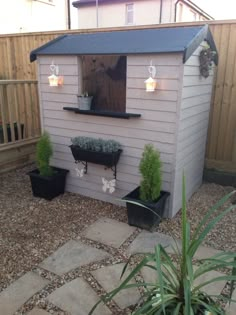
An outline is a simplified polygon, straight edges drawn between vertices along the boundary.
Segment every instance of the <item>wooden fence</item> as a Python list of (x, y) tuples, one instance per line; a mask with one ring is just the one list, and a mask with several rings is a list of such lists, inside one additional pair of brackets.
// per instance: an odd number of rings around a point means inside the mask
[[(207, 21), (213, 34), (218, 49), (219, 57), (219, 63), (215, 79), (214, 91), (212, 101), (206, 156), (206, 167), (214, 167), (219, 169), (236, 170), (236, 84), (236, 20), (229, 21)], [(0, 79), (34, 80), (37, 79), (37, 62), (30, 63), (29, 59), (29, 55), (32, 50), (60, 35), (68, 33), (85, 33), (92, 30), (85, 30), (81, 31), (62, 31), (38, 33), (5, 35), (0, 35), (0, 55), (4, 61), (0, 63)], [(198, 22), (194, 23), (182, 23), (135, 27), (140, 29), (153, 27), (153, 28), (201, 25), (207, 22)], [(123, 28), (114, 28), (110, 29), (99, 29), (95, 31), (99, 32), (124, 29)]]
[(0, 172), (6, 169), (10, 169), (13, 165), (17, 165), (19, 161), (26, 160), (28, 159), (30, 155), (34, 153), (35, 149), (34, 145), (40, 135), (40, 119), (38, 95), (37, 81), (33, 80), (2, 80), (0, 83)]

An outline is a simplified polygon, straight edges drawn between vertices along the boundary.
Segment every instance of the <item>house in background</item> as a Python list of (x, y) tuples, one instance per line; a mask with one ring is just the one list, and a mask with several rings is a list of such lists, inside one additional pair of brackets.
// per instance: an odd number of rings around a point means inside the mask
[(78, 28), (83, 29), (99, 27), (116, 27), (134, 25), (145, 25), (166, 23), (181, 22), (197, 21), (212, 20), (213, 18), (191, 1), (187, 0), (110, 0), (79, 0), (73, 2), (73, 6), (78, 9)]
[(70, 29), (71, 20), (70, 15), (70, 0), (12, 0), (10, 1), (1, 1), (0, 6), (0, 34), (43, 31), (62, 30), (66, 29)]

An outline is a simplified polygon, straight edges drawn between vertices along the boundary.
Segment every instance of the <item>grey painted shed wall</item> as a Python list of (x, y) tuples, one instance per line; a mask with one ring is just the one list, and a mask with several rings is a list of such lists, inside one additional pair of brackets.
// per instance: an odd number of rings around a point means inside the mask
[[(138, 168), (144, 145), (151, 142), (159, 149), (163, 163), (163, 189), (169, 191), (171, 195), (167, 213), (171, 218), (180, 208), (182, 170), (185, 169), (188, 182), (188, 197), (201, 182), (210, 99), (212, 76), (206, 80), (199, 76), (197, 51), (183, 66), (182, 54), (134, 55), (127, 56), (127, 73), (126, 112), (140, 113), (143, 117), (127, 120), (105, 117), (79, 115), (72, 112), (64, 111), (63, 106), (77, 106), (77, 96), (82, 90), (81, 83), (80, 56), (53, 56), (54, 63), (60, 66), (60, 74), (64, 76), (64, 85), (60, 87), (49, 87), (48, 83), (49, 67), (52, 61), (52, 56), (38, 56), (42, 123), (43, 127), (50, 133), (54, 148), (54, 155), (50, 164), (70, 170), (67, 180), (67, 191), (78, 193), (94, 198), (115, 203), (117, 197), (122, 197), (139, 185), (140, 177)], [(103, 166), (89, 163), (88, 168), (88, 174), (81, 178), (76, 177), (75, 164), (69, 147), (71, 138), (79, 135), (115, 139), (122, 143), (123, 151), (117, 169), (117, 187), (115, 193), (111, 195), (102, 191), (102, 177), (112, 179), (112, 171), (104, 170)], [(146, 93), (143, 81), (148, 77), (147, 67), (150, 63), (150, 59), (157, 68), (158, 89), (153, 93)], [(205, 82), (209, 82), (209, 86), (205, 87)], [(198, 152), (198, 147), (202, 149)], [(188, 180), (192, 176), (191, 182)]]
[[(53, 56), (54, 63), (60, 66), (60, 75), (64, 75), (64, 87), (49, 87), (48, 83), (49, 67), (52, 61), (52, 57), (40, 56), (39, 63), (40, 94), (43, 126), (50, 133), (54, 147), (54, 155), (52, 161), (52, 165), (66, 168), (70, 170), (67, 182), (67, 190), (114, 203), (116, 197), (122, 197), (137, 186), (140, 180), (138, 168), (144, 145), (151, 142), (160, 150), (163, 163), (163, 189), (171, 192), (175, 163), (176, 114), (180, 81), (180, 74), (183, 67), (181, 54), (162, 54), (153, 56), (140, 55), (127, 57), (127, 77), (126, 108), (127, 112), (142, 113), (142, 118), (126, 120), (112, 118), (80, 115), (62, 110), (63, 106), (77, 106), (77, 94), (81, 92), (79, 64), (79, 56)], [(112, 178), (112, 174), (109, 170), (105, 171), (102, 166), (89, 163), (88, 174), (81, 179), (76, 176), (74, 160), (68, 147), (71, 137), (82, 135), (96, 137), (101, 137), (106, 139), (113, 138), (121, 142), (124, 150), (122, 154), (118, 165), (117, 184), (116, 192), (112, 195), (103, 192), (101, 177)], [(144, 85), (144, 81), (148, 76), (147, 66), (151, 59), (157, 67), (158, 89), (155, 93), (146, 93)]]
[(205, 45), (202, 43), (184, 65), (183, 72), (183, 80), (182, 93), (180, 105), (177, 141), (174, 188), (173, 189), (173, 202), (174, 206), (172, 210), (174, 215), (181, 207), (182, 201), (182, 174), (185, 173), (186, 181), (186, 193), (188, 199), (195, 192), (202, 182), (206, 143), (212, 90), (213, 80), (213, 68), (210, 72), (210, 76), (207, 78), (202, 77), (199, 72), (199, 53)]

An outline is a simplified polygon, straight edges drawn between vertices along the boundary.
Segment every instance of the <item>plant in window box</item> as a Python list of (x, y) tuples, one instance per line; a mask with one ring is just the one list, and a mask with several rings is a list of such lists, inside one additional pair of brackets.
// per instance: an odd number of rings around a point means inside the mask
[[(133, 269), (126, 277), (118, 287), (104, 296), (97, 302), (89, 313), (89, 315), (93, 314), (97, 306), (101, 303), (106, 303), (110, 301), (118, 294), (122, 291), (129, 293), (129, 289), (136, 287), (142, 289), (143, 295), (139, 302), (132, 313), (134, 315), (227, 315), (219, 300), (223, 301), (225, 304), (232, 301), (232, 295), (236, 278), (236, 252), (220, 252), (211, 257), (204, 259), (196, 260), (196, 254), (205, 238), (211, 231), (228, 213), (236, 208), (236, 206), (232, 205), (222, 210), (222, 206), (228, 201), (235, 192), (232, 192), (224, 197), (215, 205), (209, 210), (197, 226), (195, 231), (191, 232), (190, 223), (187, 217), (185, 179), (183, 176), (182, 201), (182, 237), (181, 244), (174, 246), (174, 257), (168, 254), (165, 248), (159, 244), (155, 246), (152, 253), (146, 255)], [(228, 292), (223, 295), (213, 295), (207, 293), (208, 287), (222, 281), (229, 282)], [(143, 269), (152, 271), (153, 276), (153, 280), (148, 282), (136, 282), (136, 277)], [(218, 271), (220, 268), (224, 273), (214, 276), (214, 271)], [(121, 276), (123, 276), (129, 263), (129, 260), (123, 270)]]
[(64, 193), (65, 187), (66, 176), (68, 172), (68, 170), (63, 169), (50, 166), (50, 159), (53, 153), (52, 142), (51, 144), (50, 138), (48, 133), (44, 132), (37, 144), (36, 151), (36, 161), (38, 168), (28, 173), (30, 177), (33, 194), (36, 197), (40, 197), (49, 200), (51, 200), (59, 195)]
[(82, 110), (89, 110), (91, 109), (91, 105), (93, 97), (94, 96), (89, 96), (88, 92), (86, 92), (80, 95), (78, 95), (79, 109)]
[[(159, 153), (152, 144), (147, 144), (145, 146), (141, 161), (139, 167), (142, 177), (141, 181), (140, 186), (130, 193), (122, 199), (126, 202), (128, 217), (128, 223), (131, 225), (146, 229), (150, 229), (155, 225), (159, 224), (161, 217), (163, 217), (166, 201), (166, 200), (170, 193), (161, 190), (162, 179), (161, 172), (161, 162)], [(148, 208), (152, 211), (146, 209)]]
[(71, 150), (75, 160), (78, 161), (84, 161), (104, 165), (108, 167), (111, 167), (117, 164), (122, 151), (120, 143), (114, 140), (108, 140), (92, 138), (90, 137), (79, 136), (71, 139), (72, 145), (70, 145)]

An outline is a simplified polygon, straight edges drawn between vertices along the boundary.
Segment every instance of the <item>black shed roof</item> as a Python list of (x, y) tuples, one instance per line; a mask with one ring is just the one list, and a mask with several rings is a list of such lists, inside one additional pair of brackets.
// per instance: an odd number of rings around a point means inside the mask
[[(31, 62), (36, 60), (38, 55), (94, 55), (98, 54), (107, 55), (115, 54), (117, 55), (140, 54), (174, 53), (183, 53), (183, 63), (188, 59), (203, 40), (207, 41), (212, 49), (216, 51), (216, 47), (210, 31), (207, 25), (202, 26), (180, 27), (175, 27), (152, 29), (130, 30), (105, 32), (87, 33), (79, 34), (63, 35), (32, 51), (30, 55)], [(214, 62), (217, 63), (217, 54)]]

